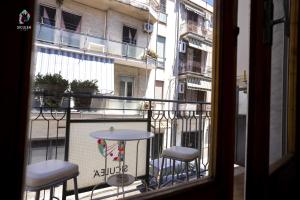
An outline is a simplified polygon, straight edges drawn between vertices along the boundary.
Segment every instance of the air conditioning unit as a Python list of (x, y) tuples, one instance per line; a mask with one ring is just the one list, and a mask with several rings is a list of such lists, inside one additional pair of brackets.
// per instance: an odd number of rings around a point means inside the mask
[(105, 51), (105, 45), (100, 44), (91, 42), (89, 42), (88, 45), (87, 49), (93, 51), (104, 53)]
[(179, 46), (179, 52), (182, 53), (186, 53), (186, 42), (182, 41), (180, 41)]
[(180, 82), (182, 83), (179, 83), (178, 88), (178, 93), (183, 94), (184, 92), (185, 87), (184, 83)]
[(148, 33), (152, 33), (153, 31), (153, 25), (149, 23), (144, 23), (144, 28), (143, 26), (144, 31)]

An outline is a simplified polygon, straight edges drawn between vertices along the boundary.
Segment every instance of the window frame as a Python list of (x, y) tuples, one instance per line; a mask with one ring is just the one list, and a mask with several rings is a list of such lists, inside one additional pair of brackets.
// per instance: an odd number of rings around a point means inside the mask
[(58, 19), (57, 21), (58, 16), (58, 12), (59, 10), (53, 5), (41, 3), (38, 5), (38, 16), (39, 18), (38, 22), (40, 23), (40, 18), (41, 18), (40, 14), (40, 10), (39, 9), (42, 7), (40, 6), (46, 7), (52, 9), (56, 10), (55, 11), (54, 24), (54, 26), (55, 28), (57, 23)]
[(60, 13), (61, 17), (60, 22), (60, 28), (63, 28), (62, 24), (65, 23), (63, 19), (63, 12), (74, 15), (79, 16), (80, 18), (79, 25), (78, 23), (79, 29), (78, 31), (74, 30), (76, 31), (69, 29), (68, 30), (65, 26), (64, 29), (65, 30), (70, 31), (78, 33), (81, 33), (81, 28), (82, 28), (81, 24), (83, 19), (83, 16), (77, 13), (75, 14), (75, 12), (63, 9), (62, 9)]
[[(119, 92), (121, 96), (121, 82), (124, 82), (125, 84), (124, 93), (123, 97), (133, 97), (134, 95), (134, 90), (135, 86), (134, 88), (135, 84), (134, 86), (135, 80), (135, 78), (131, 76), (122, 75), (119, 77), (120, 81), (119, 84), (120, 88)], [(132, 96), (127, 96), (128, 88), (128, 83), (131, 82), (132, 84)], [(132, 83), (131, 81), (123, 81), (122, 78), (128, 78), (132, 79)]]

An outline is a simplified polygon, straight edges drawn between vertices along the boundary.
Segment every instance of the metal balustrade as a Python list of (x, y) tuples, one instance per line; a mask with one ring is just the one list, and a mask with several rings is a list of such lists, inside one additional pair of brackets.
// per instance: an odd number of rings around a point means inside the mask
[(124, 58), (128, 58), (138, 60), (145, 62), (144, 56), (146, 53), (146, 47), (141, 47), (133, 44), (122, 42), (110, 40), (95, 36), (87, 34), (70, 31), (69, 30), (59, 29), (55, 27), (43, 24), (38, 23), (36, 27), (36, 40), (40, 42), (51, 44), (59, 46), (64, 46), (68, 47), (75, 48), (99, 54), (115, 56)]
[[(145, 166), (139, 166), (139, 168), (145, 168), (145, 175), (139, 178), (136, 170), (136, 178), (145, 180), (143, 184), (135, 189), (141, 192), (156, 189), (160, 174), (161, 156), (162, 150), (175, 145), (195, 148), (200, 151), (199, 162), (200, 179), (208, 176), (209, 164), (209, 157), (211, 137), (210, 131), (211, 127), (211, 116), (210, 103), (204, 102), (188, 102), (172, 100), (137, 98), (130, 98), (113, 96), (87, 95), (61, 94), (62, 101), (57, 108), (43, 106), (42, 102), (36, 103), (31, 112), (29, 131), (28, 164), (43, 160), (54, 159), (60, 159), (69, 160), (72, 149), (84, 148), (85, 143), (75, 140), (79, 146), (73, 148), (74, 136), (70, 127), (74, 122), (77, 128), (82, 130), (89, 129), (89, 126), (99, 125), (100, 126), (110, 123), (116, 126), (121, 123), (125, 126), (127, 122), (132, 130), (136, 128), (131, 125), (133, 123), (142, 123), (146, 124), (145, 129), (154, 133), (155, 137), (148, 142), (142, 144), (146, 150), (145, 158)], [(70, 105), (73, 98), (92, 98), (92, 104), (87, 107), (74, 108)], [(163, 179), (163, 187), (169, 184), (171, 175), (172, 163), (170, 159), (165, 160)], [(176, 162), (175, 173), (175, 180), (179, 182), (185, 179), (186, 175), (184, 163)], [(195, 164), (191, 161), (189, 175), (191, 179), (196, 179), (196, 173)], [(44, 99), (46, 94), (39, 92), (33, 94), (38, 101)], [(63, 193), (64, 196), (73, 193), (64, 188)], [(191, 109), (187, 110), (186, 107), (180, 105), (196, 105)], [(79, 189), (89, 191), (94, 185)], [(88, 168), (88, 166), (79, 166), (79, 169), (83, 170)], [(81, 182), (79, 177), (78, 182), (80, 188)], [(101, 187), (108, 187), (104, 183)]]

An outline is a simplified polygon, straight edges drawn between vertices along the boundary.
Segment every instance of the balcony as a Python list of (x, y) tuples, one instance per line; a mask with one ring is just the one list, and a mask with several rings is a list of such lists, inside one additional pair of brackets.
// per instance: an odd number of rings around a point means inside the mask
[(192, 61), (186, 62), (181, 61), (179, 67), (179, 74), (190, 73), (196, 73), (198, 74), (205, 73), (205, 67), (203, 66), (201, 66), (201, 62), (196, 61)]
[(145, 58), (146, 48), (127, 43), (117, 41), (109, 40), (99, 37), (82, 33), (78, 33), (66, 30), (60, 29), (47, 25), (37, 24), (36, 29), (36, 39), (39, 43), (44, 44), (60, 47), (70, 48), (74, 50), (79, 50), (83, 52), (87, 52), (100, 55), (114, 58), (115, 63), (123, 64), (137, 67), (146, 68), (154, 68), (157, 63), (159, 66), (159, 62), (148, 57)]
[(190, 37), (202, 40), (204, 40), (211, 43), (213, 38), (213, 36), (212, 31), (207, 28), (203, 26), (196, 25), (192, 22), (190, 21), (188, 21), (180, 25), (180, 34), (182, 38), (186, 38)]
[[(111, 197), (116, 200), (118, 194), (123, 194), (117, 188), (108, 186), (105, 180), (116, 173), (118, 162), (112, 161), (110, 157), (104, 157), (98, 149), (97, 141), (88, 134), (96, 130), (105, 130), (111, 127), (115, 129), (128, 129), (150, 131), (156, 136), (148, 141), (126, 141), (126, 171), (135, 177), (135, 182), (123, 189), (127, 196), (158, 189), (159, 173), (161, 169), (161, 156), (162, 150), (175, 145), (194, 148), (200, 150), (199, 161), (200, 178), (196, 176), (196, 166), (194, 162), (190, 162), (188, 172), (185, 171), (185, 163), (175, 162), (175, 169), (174, 184), (179, 184), (185, 181), (188, 173), (191, 181), (208, 177), (209, 161), (211, 114), (210, 110), (203, 109), (211, 104), (204, 102), (187, 102), (166, 100), (135, 98), (129, 98), (110, 96), (89, 96), (99, 104), (94, 104), (87, 108), (73, 108), (70, 104), (71, 99), (85, 96), (65, 94), (62, 99), (62, 103), (59, 108), (45, 107), (41, 104), (32, 108), (28, 138), (29, 142), (28, 157), (28, 164), (48, 159), (65, 159), (79, 165), (80, 174), (78, 178), (78, 186), (80, 190), (87, 192), (79, 194), (80, 199), (90, 199), (91, 191), (95, 185), (99, 184), (92, 197), (99, 199)], [(168, 158), (163, 166), (162, 187), (167, 187), (171, 185), (173, 163)], [(60, 187), (55, 190), (55, 196), (59, 197), (72, 195), (73, 185), (68, 183), (65, 188)], [(187, 109), (176, 110), (171, 108), (181, 108), (188, 103), (192, 106)], [(32, 199), (34, 194), (29, 192), (24, 196), (28, 199)], [(107, 141), (107, 145), (112, 148), (116, 146), (116, 143)], [(34, 93), (41, 99), (46, 96), (41, 93)], [(120, 114), (112, 116), (113, 111)], [(127, 116), (121, 113), (132, 113)], [(115, 149), (110, 152), (115, 154)]]
[(106, 10), (111, 9), (124, 14), (135, 18), (140, 19), (146, 22), (149, 19), (150, 22), (153, 23), (157, 21), (159, 16), (159, 8), (160, 6), (159, 1), (155, 0), (73, 0), (75, 1), (85, 5), (103, 10)]

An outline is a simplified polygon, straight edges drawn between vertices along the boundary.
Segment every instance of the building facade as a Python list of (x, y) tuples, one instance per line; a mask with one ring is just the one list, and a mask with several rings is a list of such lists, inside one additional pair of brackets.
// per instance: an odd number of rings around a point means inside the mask
[[(84, 80), (96, 80), (101, 94), (131, 97), (140, 97), (164, 99), (196, 100), (209, 101), (210, 95), (212, 28), (212, 7), (203, 1), (187, 1), (177, 2), (164, 0), (114, 1), (98, 1), (66, 0), (59, 4), (54, 0), (39, 0), (38, 15), (36, 30), (36, 42), (37, 52), (35, 62), (35, 74), (60, 73), (65, 78), (71, 81), (75, 79)], [(179, 77), (179, 88), (177, 89), (178, 79)]]
[[(211, 86), (212, 64), (212, 42), (213, 24), (212, 26), (213, 18), (213, 6), (203, 1), (186, 0), (181, 2), (179, 11), (180, 15), (179, 34), (180, 34), (179, 51), (179, 58), (178, 79), (179, 77), (178, 94), (179, 100), (194, 101), (198, 101), (211, 102)], [(185, 108), (191, 109), (190, 106), (186, 103)]]

